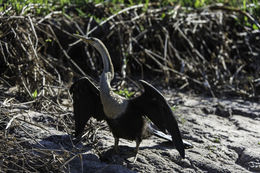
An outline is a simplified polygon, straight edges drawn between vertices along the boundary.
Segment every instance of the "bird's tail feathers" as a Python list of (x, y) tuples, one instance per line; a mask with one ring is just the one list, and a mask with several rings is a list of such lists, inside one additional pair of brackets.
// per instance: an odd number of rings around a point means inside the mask
[(151, 125), (150, 123), (149, 128), (150, 133), (160, 138), (170, 141), (172, 141), (172, 139), (171, 135), (168, 135), (160, 131), (155, 128), (154, 128), (152, 124)]

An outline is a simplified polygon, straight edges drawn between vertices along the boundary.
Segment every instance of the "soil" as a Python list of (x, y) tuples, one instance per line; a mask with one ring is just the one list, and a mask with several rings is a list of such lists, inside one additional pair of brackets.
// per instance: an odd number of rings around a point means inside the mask
[[(52, 115), (32, 110), (25, 105), (21, 106), (13, 106), (12, 112), (15, 113), (16, 118), (9, 123), (8, 133), (13, 135), (26, 141), (26, 145), (32, 148), (48, 150), (54, 152), (57, 156), (61, 156), (65, 153), (69, 153), (69, 158), (62, 166), (63, 171), (68, 172), (117, 172), (121, 173), (136, 172), (242, 172), (260, 172), (260, 104), (240, 99), (235, 99), (225, 98), (221, 99), (177, 93), (172, 90), (164, 90), (163, 93), (170, 104), (176, 106), (174, 113), (179, 122), (179, 126), (184, 140), (192, 143), (193, 148), (186, 150), (186, 159), (181, 159), (177, 151), (172, 144), (162, 139), (156, 137), (152, 137), (142, 141), (138, 155), (138, 159), (133, 164), (134, 154), (135, 142), (121, 139), (119, 143), (119, 155), (113, 152), (114, 139), (105, 122), (96, 122), (92, 119), (90, 124), (95, 124), (95, 134), (87, 138), (76, 144), (72, 142), (72, 138), (71, 133), (51, 125), (55, 120)], [(14, 121), (18, 117), (24, 121), (19, 125), (25, 130), (18, 130), (14, 125)], [(72, 105), (67, 106), (67, 112), (72, 115)], [(0, 103), (2, 108), (7, 105), (2, 97)], [(69, 129), (73, 130), (73, 124)], [(33, 154), (41, 154), (37, 152)]]

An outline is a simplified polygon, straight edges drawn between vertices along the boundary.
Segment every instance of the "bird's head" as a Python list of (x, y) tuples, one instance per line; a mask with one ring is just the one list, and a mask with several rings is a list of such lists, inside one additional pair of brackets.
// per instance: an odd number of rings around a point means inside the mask
[[(101, 54), (104, 66), (104, 70), (103, 72), (108, 74), (109, 79), (112, 80), (114, 77), (114, 70), (112, 62), (108, 51), (104, 44), (103, 44), (101, 40), (97, 39), (98, 38), (84, 36), (76, 34), (73, 34), (73, 36), (77, 38), (82, 40), (84, 43), (88, 43), (97, 49), (100, 54)], [(110, 72), (110, 74), (107, 73)]]
[(95, 47), (97, 46), (100, 41), (99, 39), (93, 37), (89, 37), (76, 34), (73, 34), (73, 36), (77, 38), (82, 40), (83, 42), (88, 43)]

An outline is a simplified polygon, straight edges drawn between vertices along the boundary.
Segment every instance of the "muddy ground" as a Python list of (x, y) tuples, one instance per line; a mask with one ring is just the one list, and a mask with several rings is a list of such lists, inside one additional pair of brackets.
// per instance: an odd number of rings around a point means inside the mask
[[(51, 125), (55, 120), (52, 115), (45, 113), (35, 111), (25, 104), (12, 105), (11, 111), (15, 114), (7, 125), (6, 135), (11, 135), (26, 141), (21, 145), (26, 145), (34, 155), (42, 155), (38, 150), (54, 152), (56, 157), (61, 159), (64, 153), (70, 154), (69, 159), (65, 160), (59, 169), (63, 172), (119, 172), (123, 173), (130, 172), (233, 172), (260, 172), (260, 104), (240, 99), (221, 99), (177, 93), (173, 90), (162, 90), (163, 93), (171, 105), (177, 105), (174, 111), (184, 139), (193, 144), (194, 147), (186, 150), (186, 159), (181, 159), (176, 149), (167, 141), (154, 137), (144, 140), (141, 144), (137, 161), (133, 164), (135, 142), (121, 139), (119, 145), (120, 154), (115, 154), (112, 149), (114, 140), (105, 122), (96, 122), (93, 119), (91, 123), (94, 127), (90, 129), (96, 133), (76, 144), (72, 144), (72, 140), (71, 133), (74, 127), (67, 127), (72, 130), (68, 132)], [(1, 95), (1, 109), (10, 109), (10, 105), (6, 98)], [(70, 115), (72, 115), (72, 110), (71, 101), (68, 99), (68, 106), (63, 108)], [(17, 125), (18, 121), (20, 126), (18, 129)]]

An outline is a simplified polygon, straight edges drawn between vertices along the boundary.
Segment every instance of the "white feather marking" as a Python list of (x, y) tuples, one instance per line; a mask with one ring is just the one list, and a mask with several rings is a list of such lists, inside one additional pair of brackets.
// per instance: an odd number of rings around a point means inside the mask
[(103, 106), (103, 107), (105, 114), (108, 118), (115, 119), (119, 117), (124, 113), (127, 107), (127, 100), (124, 98), (116, 94), (112, 91), (110, 91), (108, 97), (106, 94), (102, 93), (101, 95), (101, 99)]
[(103, 106), (103, 111), (104, 109), (105, 114), (108, 118), (115, 119), (117, 118), (124, 113), (126, 109), (128, 104), (128, 100), (125, 98), (113, 92), (110, 85), (110, 75), (112, 75), (108, 72), (109, 73), (104, 73), (101, 75), (100, 86), (101, 86), (100, 91), (100, 95)]

